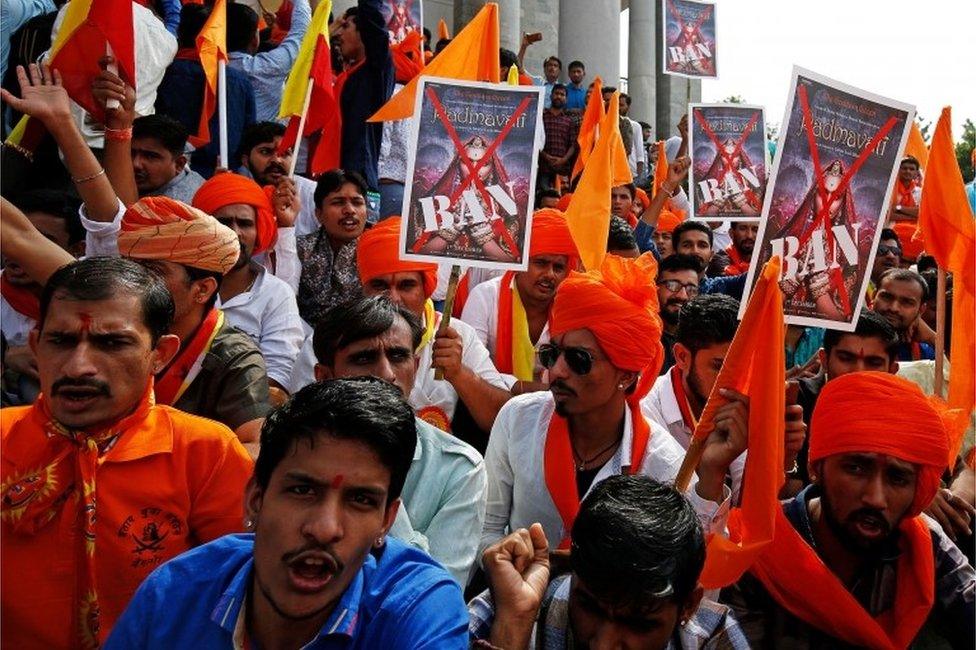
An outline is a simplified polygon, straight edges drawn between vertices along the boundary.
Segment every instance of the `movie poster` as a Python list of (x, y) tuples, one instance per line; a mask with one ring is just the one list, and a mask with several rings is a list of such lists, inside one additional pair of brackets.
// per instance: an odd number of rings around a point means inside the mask
[(381, 8), (390, 38), (391, 44), (397, 44), (404, 40), (409, 33), (414, 31), (422, 33), (423, 21), (422, 0), (383, 0)]
[(692, 165), (689, 175), (689, 195), (691, 199), (691, 218), (716, 220), (755, 221), (760, 219), (768, 177), (768, 149), (766, 145), (763, 107), (740, 104), (690, 104), (689, 109), (692, 116), (689, 131), (689, 149), (692, 153)]
[(853, 331), (865, 299), (865, 293), (902, 150), (915, 112), (915, 107), (854, 88), (794, 66), (788, 104), (781, 131), (746, 287), (752, 287), (761, 267), (773, 254), (783, 258), (780, 286), (784, 293), (786, 323)]
[(716, 33), (716, 7), (714, 3), (694, 0), (662, 0), (662, 14), (664, 18), (664, 37), (662, 41), (662, 53), (663, 71), (667, 74), (696, 78), (717, 78)]
[(412, 138), (409, 148), (400, 245), (401, 258), (510, 270), (526, 270), (528, 262), (527, 252), (537, 164), (536, 132), (541, 130), (543, 88), (538, 86), (514, 86), (425, 77), (420, 77)]

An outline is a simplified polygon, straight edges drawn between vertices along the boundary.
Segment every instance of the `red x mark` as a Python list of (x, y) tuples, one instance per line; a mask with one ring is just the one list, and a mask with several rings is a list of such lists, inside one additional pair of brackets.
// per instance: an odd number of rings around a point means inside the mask
[(683, 41), (687, 42), (689, 35), (697, 35), (702, 41), (706, 40), (700, 30), (701, 27), (710, 14), (712, 9), (712, 5), (708, 5), (704, 9), (698, 16), (690, 34), (686, 35), (684, 30), (685, 23), (681, 15), (673, 4), (673, 0), (668, 0), (668, 4), (675, 19), (677, 20), (679, 28), (679, 36), (674, 45), (681, 47), (678, 42)]
[(741, 135), (735, 144), (735, 148), (731, 154), (726, 153), (722, 145), (699, 109), (695, 109), (694, 115), (705, 133), (715, 145), (718, 152), (722, 159), (723, 168), (719, 178), (723, 179), (726, 173), (732, 173), (737, 182), (744, 188), (744, 192), (750, 205), (756, 209), (761, 209), (761, 202), (745, 181), (741, 173), (733, 165), (733, 159), (740, 154), (746, 140), (757, 124), (760, 113), (756, 111), (744, 129)]
[[(492, 159), (499, 145), (505, 140), (520, 117), (528, 107), (531, 101), (531, 97), (524, 98), (493, 142), (491, 142), (482, 159), (475, 163), (470, 160), (456, 131), (447, 116), (446, 112), (433, 87), (427, 86), (426, 91), (438, 117), (455, 148), (462, 164), (467, 168), (468, 175), (449, 198), (448, 210), (453, 208), (458, 199), (471, 183), (475, 184), (480, 195), (487, 205), (492, 205), (492, 200), (478, 174), (479, 170)], [(513, 252), (519, 250), (501, 219), (491, 219), (490, 224), (496, 235), (502, 237)], [(418, 238), (413, 247), (414, 252), (418, 252), (429, 240), (433, 233), (425, 233)]]

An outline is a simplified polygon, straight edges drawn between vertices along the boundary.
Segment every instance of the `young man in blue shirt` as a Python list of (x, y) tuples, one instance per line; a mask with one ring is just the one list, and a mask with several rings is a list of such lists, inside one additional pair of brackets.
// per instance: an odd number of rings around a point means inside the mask
[(400, 507), (400, 494), (417, 442), (413, 412), (394, 385), (376, 379), (362, 378), (319, 382), (306, 387), (268, 418), (262, 431), (261, 452), (245, 495), (246, 527), (254, 532), (224, 537), (165, 564), (146, 579), (117, 624), (104, 648), (242, 647), (263, 648), (467, 648), (467, 616), (459, 585), (429, 556), (386, 536)]

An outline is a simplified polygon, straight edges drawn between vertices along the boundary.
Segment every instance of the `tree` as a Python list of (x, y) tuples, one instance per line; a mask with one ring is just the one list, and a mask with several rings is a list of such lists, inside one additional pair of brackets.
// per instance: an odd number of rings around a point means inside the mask
[(957, 159), (964, 181), (968, 183), (974, 179), (973, 151), (976, 146), (976, 126), (971, 119), (967, 119), (964, 125), (962, 138), (955, 146), (955, 151)]
[(744, 98), (740, 95), (731, 95), (723, 100), (722, 99), (722, 103), (742, 104), (747, 103)]

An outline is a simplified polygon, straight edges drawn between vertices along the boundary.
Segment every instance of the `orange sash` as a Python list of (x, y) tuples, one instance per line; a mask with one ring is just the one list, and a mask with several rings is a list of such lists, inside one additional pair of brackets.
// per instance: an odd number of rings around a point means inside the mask
[[(820, 630), (853, 645), (886, 650), (902, 649), (909, 645), (925, 622), (933, 606), (935, 580), (931, 533), (920, 516), (905, 520), (901, 524), (901, 554), (898, 560), (895, 607), (876, 617), (870, 616), (797, 531), (779, 508), (776, 515), (776, 532), (772, 543), (763, 552), (751, 569), (777, 603), (795, 616)], [(730, 537), (739, 536), (737, 521), (730, 520)]]
[(670, 369), (670, 377), (672, 384), (674, 393), (685, 427), (693, 434), (698, 425), (698, 421), (692, 411), (684, 389), (681, 373), (676, 365)]
[(0, 294), (10, 305), (14, 310), (23, 315), (36, 321), (40, 321), (40, 301), (39, 297), (24, 287), (15, 285), (9, 281), (6, 275), (0, 274)]
[(748, 272), (750, 267), (750, 261), (743, 260), (736, 248), (734, 244), (730, 244), (725, 250), (730, 259), (730, 264), (725, 267), (724, 274), (727, 276), (739, 275)]
[(917, 185), (917, 181), (910, 181), (907, 186), (899, 180), (896, 184), (896, 188), (898, 193), (898, 197), (897, 204), (903, 207), (917, 207), (917, 204), (914, 198), (913, 193)]
[(156, 397), (157, 403), (168, 405), (175, 404), (199, 372), (204, 358), (224, 321), (224, 314), (219, 309), (211, 309), (191, 339), (163, 371), (156, 377)]

